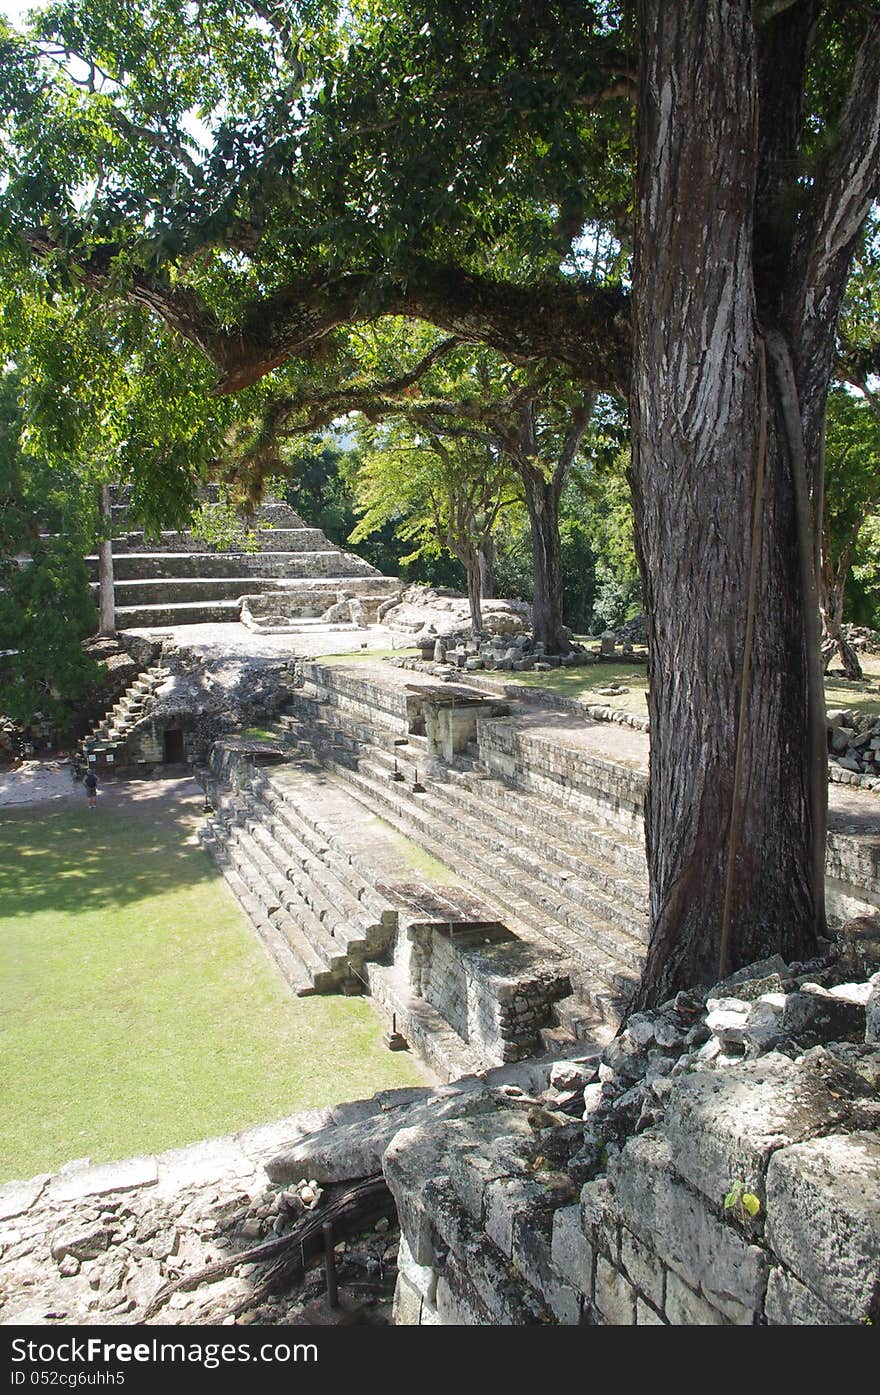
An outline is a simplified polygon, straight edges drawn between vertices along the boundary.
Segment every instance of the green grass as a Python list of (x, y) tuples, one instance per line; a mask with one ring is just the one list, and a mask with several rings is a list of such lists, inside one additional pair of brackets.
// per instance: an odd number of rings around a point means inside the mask
[(0, 1024), (0, 1059), (4, 1060), (0, 1180), (48, 1171), (77, 1156), (101, 1160), (158, 1150), (394, 1086), (416, 1083), (420, 1078), (411, 1057), (381, 1047), (382, 1023), (364, 999), (340, 997), (291, 998), (253, 937), (227, 887), (191, 836), (195, 799), (185, 811), (155, 799), (138, 802), (107, 792), (95, 813), (82, 806), (14, 811), (0, 817), (0, 910), (4, 1012)]
[[(647, 671), (644, 667), (632, 668), (620, 663), (557, 669), (542, 673), (497, 671), (483, 673), (479, 676), (505, 683), (516, 683), (525, 687), (540, 688), (589, 703), (647, 715)], [(865, 676), (864, 683), (851, 685), (837, 682), (832, 678), (825, 680), (826, 707), (852, 709), (866, 713), (880, 713), (880, 656), (862, 656), (862, 665)], [(616, 684), (630, 689), (628, 693), (616, 696), (602, 696), (595, 689)]]
[(316, 657), (315, 662), (322, 664), (348, 664), (354, 662), (362, 662), (369, 663), (382, 661), (394, 657), (416, 657), (420, 651), (414, 648), (380, 649), (359, 649), (348, 652), (322, 655)]
[[(479, 676), (505, 683), (515, 683), (524, 687), (544, 689), (563, 696), (579, 699), (590, 704), (607, 706), (647, 716), (647, 670), (644, 666), (631, 667), (621, 664), (596, 664), (580, 667), (552, 669), (546, 672), (525, 672), (501, 671), (481, 672)], [(606, 696), (596, 692), (598, 688), (617, 684), (630, 689), (627, 693), (615, 696)]]

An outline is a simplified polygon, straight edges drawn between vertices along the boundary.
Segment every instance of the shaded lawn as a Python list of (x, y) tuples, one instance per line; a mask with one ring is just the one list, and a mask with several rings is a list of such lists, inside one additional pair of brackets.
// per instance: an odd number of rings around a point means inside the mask
[(0, 945), (3, 1003), (0, 1031), (3, 1088), (0, 1180), (48, 1171), (77, 1156), (102, 1161), (165, 1148), (421, 1079), (412, 1058), (381, 1047), (382, 1023), (364, 999), (339, 997), (291, 998), (257, 943), (230, 892), (192, 836), (201, 799), (181, 804), (127, 797), (133, 786), (105, 786), (96, 812), (77, 805), (8, 810), (0, 818)]

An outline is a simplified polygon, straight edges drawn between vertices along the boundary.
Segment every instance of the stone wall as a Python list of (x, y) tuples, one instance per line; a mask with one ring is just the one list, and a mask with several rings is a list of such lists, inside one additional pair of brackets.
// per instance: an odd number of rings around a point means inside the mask
[(571, 992), (567, 975), (552, 964), (552, 953), (540, 958), (508, 932), (477, 931), (459, 935), (428, 926), (413, 926), (408, 934), (412, 944), (408, 967), (413, 991), (438, 1010), (462, 1040), (472, 1046), (479, 1057), (496, 1064), (518, 1060), (536, 1051), (539, 1029), (549, 1022), (553, 1002)]
[(477, 741), (480, 758), (491, 772), (548, 796), (561, 805), (582, 810), (610, 825), (641, 833), (646, 780), (643, 773), (583, 751), (578, 751), (518, 729), (515, 723), (497, 719), (477, 719)]
[[(780, 1325), (877, 1323), (880, 1306), (880, 973), (866, 982), (846, 983), (846, 957), (804, 973), (766, 965), (732, 976), (705, 1005), (684, 993), (654, 1014), (637, 1016), (597, 1062), (562, 1062), (551, 1068), (549, 1087), (528, 1111), (513, 1096), (478, 1116), (400, 1130), (385, 1153), (385, 1173), (397, 1202), (402, 1231), (396, 1304), (397, 1322), (409, 1324)], [(770, 980), (789, 991), (763, 992)], [(876, 929), (861, 942), (877, 948)], [(574, 1119), (574, 1097), (585, 1107)]]

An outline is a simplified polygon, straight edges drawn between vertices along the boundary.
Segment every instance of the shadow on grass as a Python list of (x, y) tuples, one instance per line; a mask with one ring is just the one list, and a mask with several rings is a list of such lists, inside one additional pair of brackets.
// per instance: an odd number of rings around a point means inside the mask
[(126, 907), (146, 896), (156, 896), (217, 878), (206, 853), (191, 841), (195, 801), (183, 806), (112, 802), (108, 799), (94, 811), (80, 805), (54, 809), (38, 806), (8, 811), (0, 819), (0, 917), (10, 919), (54, 911), (67, 915)]

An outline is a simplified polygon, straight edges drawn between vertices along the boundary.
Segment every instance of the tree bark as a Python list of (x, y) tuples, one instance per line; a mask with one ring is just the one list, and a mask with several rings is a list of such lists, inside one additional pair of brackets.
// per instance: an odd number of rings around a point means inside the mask
[[(715, 1), (674, 5), (642, 0), (643, 53), (640, 77), (638, 211), (634, 284), (633, 477), (637, 546), (648, 611), (651, 744), (646, 820), (652, 930), (647, 966), (635, 1004), (659, 1003), (681, 988), (717, 978), (731, 820), (739, 820), (731, 918), (731, 967), (777, 952), (790, 960), (814, 953), (817, 912), (810, 851), (810, 800), (804, 610), (799, 581), (795, 500), (788, 443), (776, 379), (769, 374), (765, 488), (750, 691), (741, 692), (755, 474), (758, 456), (760, 335), (753, 277), (753, 211), (757, 174), (757, 70), (750, 4)], [(739, 703), (746, 703), (742, 806), (731, 808)]]
[(482, 599), (494, 599), (494, 572), (495, 548), (493, 536), (490, 535), (483, 540), (478, 556), (480, 580), (480, 591)]
[(117, 633), (115, 612), (114, 575), (112, 544), (112, 511), (109, 486), (102, 483), (98, 492), (100, 531), (101, 535), (98, 542), (99, 600), (99, 634), (111, 636)]
[(535, 641), (543, 643), (548, 654), (558, 654), (567, 647), (561, 633), (563, 624), (563, 585), (561, 547), (558, 522), (559, 504), (559, 490), (555, 481), (546, 479), (538, 470), (532, 468), (520, 470), (529, 518), (532, 549), (533, 573), (532, 627)]
[(477, 552), (471, 552), (461, 558), (465, 566), (467, 578), (468, 597), (472, 632), (475, 637), (482, 631), (481, 589), (481, 580), (479, 558)]

